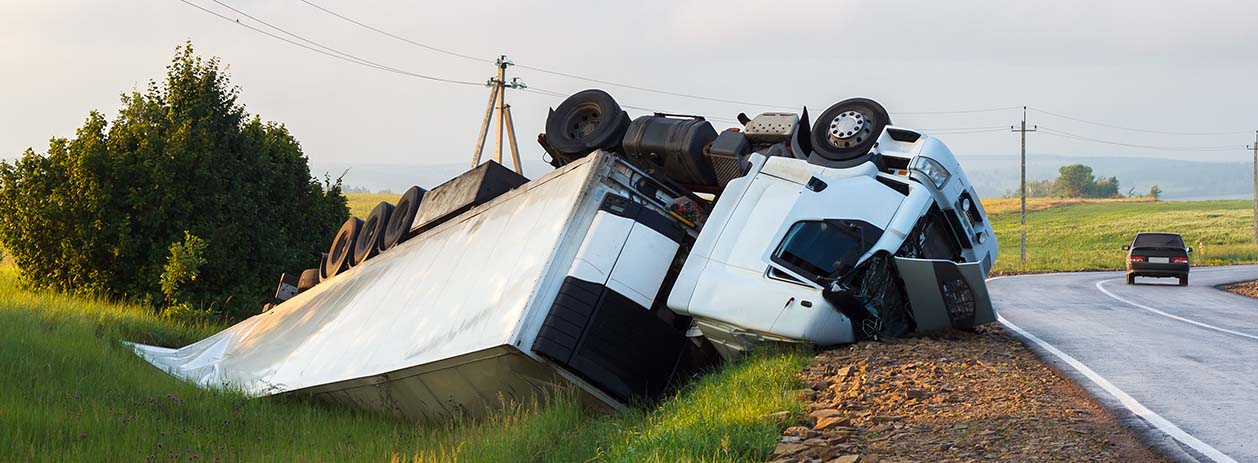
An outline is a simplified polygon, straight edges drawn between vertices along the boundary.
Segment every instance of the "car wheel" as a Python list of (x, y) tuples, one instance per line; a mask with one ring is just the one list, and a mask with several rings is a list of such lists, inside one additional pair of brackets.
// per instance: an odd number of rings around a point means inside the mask
[(383, 232), (388, 223), (389, 218), (395, 207), (387, 202), (380, 202), (371, 212), (360, 231), (356, 240), (354, 253), (351, 265), (356, 266), (376, 255), (383, 246)]
[(591, 89), (576, 93), (566, 99), (548, 114), (545, 127), (545, 140), (558, 154), (570, 158), (568, 162), (584, 156), (596, 149), (618, 151), (630, 121), (629, 117), (612, 97), (602, 90)]
[(417, 186), (412, 186), (401, 196), (389, 217), (384, 229), (380, 251), (385, 251), (409, 239), (411, 226), (414, 220), (426, 190)]
[(1126, 279), (1126, 284), (1131, 285), (1133, 285), (1135, 281), (1134, 280), (1134, 275), (1127, 274)]
[(356, 217), (350, 217), (338, 231), (327, 254), (326, 274), (329, 279), (333, 277), (347, 269), (352, 261), (356, 240), (363, 224), (363, 220)]
[(1188, 276), (1187, 275), (1179, 277), (1179, 286), (1187, 286), (1188, 284)]
[(883, 130), (890, 122), (889, 114), (878, 102), (864, 98), (852, 98), (834, 104), (821, 114), (815, 121), (810, 134), (813, 153), (827, 160), (839, 162), (851, 161), (867, 156)]

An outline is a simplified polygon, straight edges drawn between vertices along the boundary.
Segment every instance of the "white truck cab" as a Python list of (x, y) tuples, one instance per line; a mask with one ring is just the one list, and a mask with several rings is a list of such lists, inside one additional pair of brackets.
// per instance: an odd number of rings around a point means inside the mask
[[(720, 195), (669, 296), (668, 307), (679, 314), (692, 316), (701, 333), (728, 357), (764, 341), (808, 342), (829, 345), (953, 326), (966, 328), (995, 319), (982, 282), (997, 256), (996, 240), (977, 197), (951, 151), (938, 139), (888, 125), (882, 132), (869, 159), (849, 167), (829, 167), (804, 159), (756, 152), (750, 156), (748, 173), (730, 181)], [(899, 278), (880, 278), (890, 284), (877, 290), (903, 293), (896, 297), (858, 294), (862, 274), (885, 271), (892, 263)], [(979, 307), (950, 309), (948, 297), (959, 297)], [(939, 281), (942, 277), (958, 277), (961, 282)], [(870, 304), (900, 307), (868, 308)], [(966, 286), (965, 294), (952, 294)]]

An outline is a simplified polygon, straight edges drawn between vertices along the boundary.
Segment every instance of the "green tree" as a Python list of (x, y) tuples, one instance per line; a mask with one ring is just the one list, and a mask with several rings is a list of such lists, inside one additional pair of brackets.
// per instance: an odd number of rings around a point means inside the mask
[(1154, 184), (1150, 189), (1149, 194), (1155, 201), (1159, 200), (1161, 195), (1163, 192), (1158, 185)]
[(1085, 197), (1094, 181), (1092, 173), (1092, 168), (1081, 164), (1072, 164), (1059, 168), (1059, 176), (1054, 181), (1052, 190), (1053, 196), (1071, 198), (1078, 198)]
[(1095, 178), (1091, 167), (1081, 164), (1071, 164), (1059, 168), (1059, 175), (1052, 183), (1052, 196), (1070, 198), (1115, 198), (1120, 196), (1119, 189), (1119, 182), (1116, 177), (1109, 177)]
[(1120, 197), (1119, 188), (1119, 183), (1116, 177), (1102, 177), (1094, 181), (1089, 187), (1087, 193), (1087, 197), (1092, 198), (1115, 198)]
[(199, 58), (190, 43), (178, 49), (162, 82), (150, 82), (146, 90), (122, 95), (123, 106), (112, 122), (93, 110), (72, 138), (53, 138), (43, 155), (29, 149), (15, 163), (0, 162), (0, 242), (10, 253), (26, 283), (37, 288), (155, 301), (163, 299), (162, 276), (172, 244), (184, 240), (186, 232), (208, 241), (195, 284), (179, 288), (180, 296), (197, 305), (219, 307), (236, 316), (256, 310), (271, 290), (278, 273), (315, 266), (318, 254), (349, 213), (338, 182), (314, 180), (299, 144), (284, 126), (249, 115), (238, 101), (239, 89), (231, 85), (218, 60)]

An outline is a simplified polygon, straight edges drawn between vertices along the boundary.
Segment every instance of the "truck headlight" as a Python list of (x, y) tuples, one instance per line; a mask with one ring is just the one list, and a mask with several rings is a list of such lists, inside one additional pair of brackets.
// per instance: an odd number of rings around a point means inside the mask
[(929, 177), (937, 188), (941, 189), (946, 184), (950, 177), (950, 173), (938, 162), (930, 158), (918, 156), (914, 158), (911, 168)]

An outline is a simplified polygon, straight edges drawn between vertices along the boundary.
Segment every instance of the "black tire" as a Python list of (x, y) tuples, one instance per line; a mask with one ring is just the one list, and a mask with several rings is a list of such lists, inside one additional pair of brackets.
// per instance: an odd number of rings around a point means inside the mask
[(318, 274), (320, 283), (321, 282), (331, 277), (327, 273), (328, 253), (321, 253), (321, 255), (318, 267)]
[(356, 217), (351, 217), (344, 223), (335, 236), (327, 255), (326, 274), (329, 279), (349, 268), (353, 258), (357, 236), (363, 225), (363, 220)]
[(387, 202), (380, 202), (368, 216), (356, 239), (355, 250), (351, 265), (356, 266), (377, 254), (383, 246), (383, 231), (387, 227), (389, 218), (394, 210), (394, 206)]
[(321, 281), (320, 273), (321, 269), (317, 268), (312, 269), (307, 269), (302, 272), (299, 278), (297, 287), (299, 292), (305, 291), (317, 285)]
[(1188, 277), (1189, 276), (1186, 275), (1179, 277), (1179, 286), (1187, 286), (1188, 284)]
[(576, 93), (566, 99), (548, 114), (545, 127), (545, 141), (560, 155), (574, 159), (582, 157), (596, 149), (618, 151), (622, 140), (630, 122), (629, 116), (610, 95), (601, 90), (591, 89)]
[[(846, 162), (868, 157), (870, 151), (885, 127), (891, 123), (889, 114), (878, 102), (865, 98), (852, 98), (834, 104), (821, 114), (814, 123), (810, 136), (812, 152), (829, 161)], [(840, 118), (851, 121), (861, 121), (857, 124), (852, 126), (843, 126), (838, 122)], [(854, 130), (843, 132), (838, 131), (849, 127)]]
[(426, 190), (417, 186), (411, 186), (399, 199), (384, 228), (380, 250), (385, 251), (410, 238), (410, 230)]
[(1126, 279), (1126, 284), (1130, 285), (1134, 285), (1135, 283), (1134, 279), (1134, 275), (1127, 274)]

